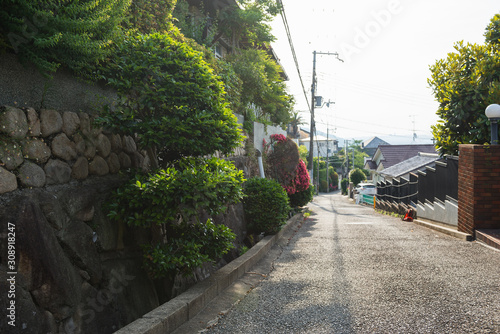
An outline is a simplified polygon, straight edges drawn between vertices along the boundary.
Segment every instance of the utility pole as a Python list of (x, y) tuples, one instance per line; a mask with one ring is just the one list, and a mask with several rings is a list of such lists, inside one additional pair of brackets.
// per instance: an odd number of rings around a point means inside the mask
[(348, 148), (348, 144), (349, 140), (345, 140), (344, 145), (345, 143), (345, 174), (345, 178), (348, 178), (349, 170), (349, 161)]
[[(352, 161), (353, 169), (354, 170), (355, 168), (354, 162), (355, 154), (355, 150), (353, 146), (352, 152), (352, 156), (353, 162)], [(354, 140), (353, 141), (354, 143)]]
[(327, 189), (327, 193), (329, 193), (329, 156), (328, 152), (329, 150), (329, 133), (328, 122), (327, 124), (327, 137), (326, 146), (327, 150), (326, 153), (326, 173)]
[[(316, 54), (325, 55), (334, 55), (339, 61), (344, 62), (339, 57), (338, 53), (322, 52), (313, 51), (313, 70), (312, 75), (311, 98), (311, 111), (310, 134), (310, 145), (309, 158), (310, 174), (311, 180), (314, 180), (313, 173), (314, 168), (313, 163), (314, 135), (315, 131), (315, 127), (314, 114), (315, 105), (316, 83), (317, 85), (316, 76)], [(318, 150), (318, 158), (319, 156), (319, 148)], [(318, 166), (319, 164), (319, 157), (318, 159)]]

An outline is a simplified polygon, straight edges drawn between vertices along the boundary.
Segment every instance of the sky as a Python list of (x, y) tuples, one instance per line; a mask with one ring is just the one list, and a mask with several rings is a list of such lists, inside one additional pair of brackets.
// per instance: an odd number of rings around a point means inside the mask
[(317, 91), (316, 95), (333, 102), (329, 107), (315, 108), (316, 130), (341, 138), (363, 140), (377, 136), (392, 144), (432, 143), (431, 125), (436, 124), (439, 118), (436, 114), (438, 106), (427, 80), (431, 77), (430, 66), (440, 59), (445, 59), (448, 53), (453, 51), (457, 41), (484, 44), (484, 32), (492, 17), (500, 11), (500, 2), (496, 0), (360, 0), (353, 1), (324, 0), (282, 0), (305, 91), (302, 88), (281, 16), (277, 16), (271, 25), (273, 34), (277, 39), (272, 45), (289, 78), (287, 85), (296, 102), (295, 109), (306, 123), (303, 128), (309, 128), (311, 91), (313, 63), (313, 51), (338, 54), (343, 63), (333, 55), (316, 55)]

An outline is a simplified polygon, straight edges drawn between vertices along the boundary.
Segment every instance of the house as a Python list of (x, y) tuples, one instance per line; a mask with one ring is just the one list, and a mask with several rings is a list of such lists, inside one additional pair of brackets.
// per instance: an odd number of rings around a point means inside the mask
[(416, 173), (420, 171), (426, 170), (426, 167), (434, 167), (437, 161), (441, 159), (440, 155), (436, 153), (427, 153), (419, 152), (418, 155), (410, 158), (380, 171), (379, 174), (384, 181), (391, 181), (394, 179), (400, 180), (402, 178), (409, 179), (410, 173)]
[(401, 162), (416, 156), (420, 153), (438, 154), (433, 144), (423, 144), (421, 145), (379, 145), (371, 159), (365, 162), (364, 168), (370, 171), (371, 177), (374, 183), (376, 183), (384, 178), (380, 174), (380, 172)]
[[(318, 149), (319, 151), (319, 156), (324, 157), (332, 155), (338, 151), (338, 141), (334, 138), (329, 138), (319, 135), (315, 135), (313, 143), (313, 156), (318, 157)], [(299, 145), (302, 145), (306, 147), (309, 152), (310, 150), (310, 133), (302, 129), (301, 128), (300, 133)]]
[(370, 157), (373, 156), (379, 145), (390, 145), (390, 144), (379, 138), (375, 136), (361, 143), (361, 147), (363, 151), (369, 155)]

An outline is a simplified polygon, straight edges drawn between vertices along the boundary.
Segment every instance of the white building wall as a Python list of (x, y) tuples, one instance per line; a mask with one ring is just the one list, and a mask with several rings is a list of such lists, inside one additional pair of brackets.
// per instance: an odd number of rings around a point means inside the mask
[[(319, 147), (319, 156), (323, 157), (327, 157), (327, 149), (330, 148), (330, 153), (329, 151), (328, 156), (331, 156), (335, 153), (336, 153), (336, 148), (334, 145), (334, 140), (332, 139), (333, 140), (328, 140), (328, 148), (327, 146), (327, 142), (326, 140), (322, 141), (314, 141), (313, 146), (313, 156), (316, 157), (318, 156), (318, 145)], [(300, 145), (302, 145), (306, 147), (308, 151), (310, 151), (309, 146), (310, 148), (310, 141), (307, 139), (300, 141)]]
[(254, 147), (262, 152), (263, 150), (263, 142), (264, 138), (269, 144), (270, 140), (270, 136), (274, 134), (283, 134), (286, 138), (287, 134), (286, 131), (282, 129), (279, 127), (271, 126), (267, 125), (267, 131), (265, 125), (263, 124), (255, 122), (254, 123)]

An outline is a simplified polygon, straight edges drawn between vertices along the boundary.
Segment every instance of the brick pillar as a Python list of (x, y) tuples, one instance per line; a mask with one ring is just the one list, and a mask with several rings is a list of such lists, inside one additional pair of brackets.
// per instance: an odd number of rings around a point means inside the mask
[(458, 230), (467, 233), (474, 235), (475, 229), (500, 229), (500, 145), (491, 146), (475, 145), (459, 145), (458, 195)]

